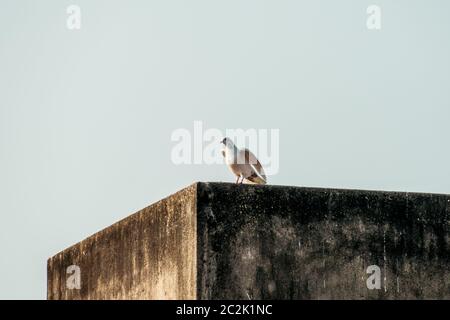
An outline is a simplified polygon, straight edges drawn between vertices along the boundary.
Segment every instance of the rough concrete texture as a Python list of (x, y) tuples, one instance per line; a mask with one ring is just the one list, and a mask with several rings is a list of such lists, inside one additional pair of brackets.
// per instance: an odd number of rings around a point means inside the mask
[[(48, 299), (195, 299), (196, 292), (196, 186), (193, 185), (136, 213), (56, 255), (48, 260)], [(71, 265), (80, 266), (81, 289), (70, 289), (65, 285), (68, 278), (67, 269)]]
[[(129, 298), (150, 299), (182, 298), (191, 299), (342, 299), (450, 299), (450, 196), (446, 195), (272, 186), (242, 185), (219, 183), (197, 183), (131, 216), (51, 258), (48, 263), (48, 298), (53, 299), (125, 299)], [(82, 277), (81, 290), (66, 290), (66, 267), (72, 264), (80, 264)], [(370, 275), (366, 271), (370, 265), (378, 265), (380, 272), (380, 289), (368, 289), (366, 282)]]
[[(200, 185), (197, 204), (198, 236), (198, 297), (202, 299), (218, 298), (255, 299), (396, 299), (450, 298), (450, 196), (445, 195), (324, 189), (274, 186), (252, 186), (209, 183)], [(369, 276), (366, 272), (369, 265), (378, 265), (381, 270), (381, 289), (368, 290), (366, 281)]]

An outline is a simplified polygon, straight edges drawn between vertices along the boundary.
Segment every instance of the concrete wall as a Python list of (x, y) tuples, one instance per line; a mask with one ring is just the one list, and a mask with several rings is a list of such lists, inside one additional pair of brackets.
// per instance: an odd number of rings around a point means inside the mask
[[(220, 298), (247, 299), (433, 299), (450, 299), (450, 196), (443, 195), (303, 188), (275, 186), (241, 186), (211, 183), (199, 186), (198, 205), (198, 297), (202, 299)], [(366, 283), (369, 276), (366, 272), (370, 265), (377, 265), (381, 272), (381, 288), (369, 290)]]
[[(193, 185), (136, 213), (56, 255), (48, 260), (48, 299), (196, 299), (196, 186)], [(68, 275), (67, 268), (71, 265), (80, 266), (81, 284), (80, 289), (69, 289), (66, 284), (68, 278), (75, 275), (72, 271)]]
[[(48, 264), (48, 299), (278, 299), (450, 299), (450, 196), (446, 195), (303, 188), (296, 187), (239, 185), (220, 183), (197, 183), (129, 217), (49, 259)], [(81, 272), (81, 289), (66, 289), (67, 267), (72, 264), (79, 264)], [(379, 267), (381, 280), (379, 289), (368, 289), (366, 282), (370, 275), (366, 271), (371, 264)]]

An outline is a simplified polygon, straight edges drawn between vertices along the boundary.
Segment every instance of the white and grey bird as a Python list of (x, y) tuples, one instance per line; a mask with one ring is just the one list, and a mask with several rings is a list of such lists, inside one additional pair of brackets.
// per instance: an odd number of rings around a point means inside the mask
[(267, 179), (264, 170), (261, 164), (254, 154), (249, 150), (245, 148), (241, 149), (237, 148), (236, 146), (230, 138), (224, 138), (221, 142), (224, 146), (222, 153), (225, 159), (225, 162), (233, 173), (237, 178), (235, 183), (240, 183), (244, 182), (244, 179), (247, 183), (260, 184), (267, 184)]

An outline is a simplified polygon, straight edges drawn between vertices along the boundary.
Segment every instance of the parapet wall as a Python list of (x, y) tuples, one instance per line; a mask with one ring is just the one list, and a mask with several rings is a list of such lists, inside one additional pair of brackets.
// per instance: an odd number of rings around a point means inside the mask
[[(181, 191), (146, 208), (56, 255), (48, 261), (48, 299), (450, 299), (450, 196), (446, 195), (273, 186), (239, 185), (222, 183), (196, 183)], [(79, 266), (79, 272), (67, 272), (70, 265)], [(72, 281), (79, 274), (79, 283)]]

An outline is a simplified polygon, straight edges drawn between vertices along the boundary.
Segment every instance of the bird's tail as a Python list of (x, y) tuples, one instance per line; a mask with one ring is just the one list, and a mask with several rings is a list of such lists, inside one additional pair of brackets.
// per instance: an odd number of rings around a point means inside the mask
[(265, 184), (267, 183), (266, 178), (265, 180), (262, 176), (261, 178), (259, 175), (257, 177), (253, 179), (255, 183), (260, 184)]
[(251, 183), (256, 184), (267, 184), (267, 181), (265, 176), (259, 175), (261, 174), (256, 173), (256, 174), (251, 176), (246, 179), (248, 181)]

